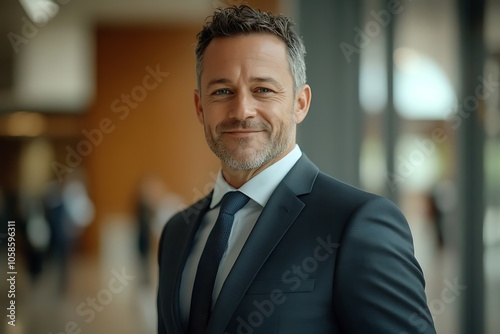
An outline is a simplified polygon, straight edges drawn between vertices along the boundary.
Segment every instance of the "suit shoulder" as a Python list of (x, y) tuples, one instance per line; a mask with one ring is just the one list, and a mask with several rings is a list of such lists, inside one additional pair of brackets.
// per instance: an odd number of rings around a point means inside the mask
[(319, 172), (318, 176), (313, 189), (313, 193), (323, 197), (329, 201), (341, 204), (343, 206), (358, 206), (377, 198), (382, 198), (381, 196), (368, 192), (347, 183), (341, 181), (333, 177), (322, 172)]
[(332, 177), (324, 173), (320, 173), (318, 177), (317, 188), (318, 188), (317, 193), (331, 203), (337, 203), (338, 207), (346, 209), (354, 215), (359, 210), (373, 210), (380, 214), (389, 212), (402, 220), (406, 221), (406, 219), (397, 205), (390, 200), (382, 196), (368, 192), (346, 183)]

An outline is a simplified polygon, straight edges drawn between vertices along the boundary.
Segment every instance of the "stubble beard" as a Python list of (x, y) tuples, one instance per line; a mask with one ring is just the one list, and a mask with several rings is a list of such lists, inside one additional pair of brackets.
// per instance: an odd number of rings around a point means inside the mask
[[(219, 159), (225, 164), (231, 168), (239, 170), (245, 170), (256, 169), (282, 154), (291, 144), (293, 140), (293, 135), (292, 128), (293, 124), (291, 119), (287, 122), (282, 123), (274, 136), (273, 136), (271, 124), (245, 121), (234, 121), (230, 123), (222, 123), (217, 126), (215, 135), (207, 128), (205, 128), (205, 138), (210, 148)], [(223, 142), (222, 135), (222, 131), (232, 129), (253, 129), (257, 129), (264, 130), (265, 136), (258, 135), (257, 138), (239, 138), (235, 139), (236, 148), (230, 148)]]

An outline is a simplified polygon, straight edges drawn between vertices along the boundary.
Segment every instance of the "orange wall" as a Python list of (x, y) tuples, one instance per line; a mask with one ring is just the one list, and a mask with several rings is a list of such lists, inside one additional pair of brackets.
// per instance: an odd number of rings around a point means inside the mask
[[(132, 27), (102, 27), (97, 30), (97, 87), (95, 103), (87, 115), (84, 129), (88, 131), (99, 129), (103, 133), (101, 142), (94, 146), (92, 153), (87, 156), (84, 163), (88, 173), (90, 194), (96, 204), (96, 221), (90, 228), (86, 241), (87, 248), (96, 249), (98, 245), (98, 227), (108, 214), (122, 213), (133, 214), (136, 186), (143, 173), (150, 171), (157, 173), (171, 188), (189, 202), (212, 180), (210, 172), (217, 171), (219, 164), (205, 143), (202, 127), (195, 117), (193, 102), (193, 92), (195, 84), (194, 42), (198, 27), (145, 28)], [(154, 71), (159, 68), (161, 72), (168, 72), (168, 76), (155, 83), (153, 78), (148, 79), (146, 86), (151, 86), (157, 83), (157, 87), (149, 91), (145, 87), (143, 80), (149, 74), (148, 67)], [(131, 100), (138, 106), (121, 102), (122, 94), (132, 95)], [(143, 100), (143, 92), (148, 93)], [(96, 134), (96, 143), (100, 139)]]

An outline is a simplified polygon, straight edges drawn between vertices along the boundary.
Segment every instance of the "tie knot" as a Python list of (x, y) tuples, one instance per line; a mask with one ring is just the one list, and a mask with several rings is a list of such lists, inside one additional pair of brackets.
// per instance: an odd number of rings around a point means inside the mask
[(220, 212), (223, 212), (230, 215), (234, 215), (238, 211), (249, 201), (249, 197), (242, 193), (238, 191), (233, 191), (225, 194), (222, 199), (221, 202)]

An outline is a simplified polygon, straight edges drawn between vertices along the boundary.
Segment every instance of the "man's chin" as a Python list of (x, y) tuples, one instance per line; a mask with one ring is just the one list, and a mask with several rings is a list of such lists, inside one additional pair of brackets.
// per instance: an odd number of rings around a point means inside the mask
[(244, 170), (255, 169), (260, 167), (267, 161), (263, 157), (253, 150), (250, 153), (248, 149), (246, 152), (232, 152), (225, 156), (219, 156), (220, 159), (229, 167), (233, 169), (240, 170)]

